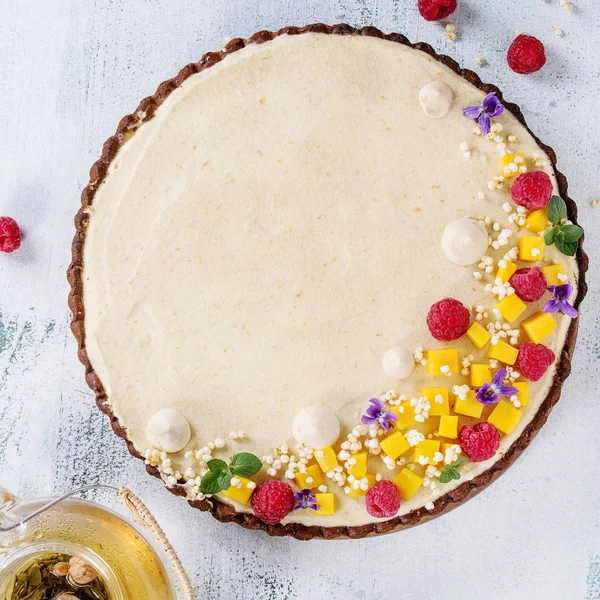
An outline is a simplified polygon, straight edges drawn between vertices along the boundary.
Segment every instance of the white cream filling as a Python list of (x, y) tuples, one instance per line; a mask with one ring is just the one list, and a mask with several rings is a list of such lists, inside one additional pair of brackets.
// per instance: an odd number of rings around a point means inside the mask
[[(220, 458), (242, 450), (263, 456), (284, 442), (293, 447), (293, 417), (311, 403), (330, 407), (341, 421), (343, 434), (359, 423), (369, 398), (395, 386), (399, 393), (416, 395), (422, 386), (451, 386), (465, 383), (464, 376), (430, 377), (420, 365), (400, 384), (383, 373), (382, 358), (391, 346), (437, 348), (424, 323), (429, 306), (443, 297), (455, 297), (466, 304), (493, 306), (493, 300), (472, 277), (473, 268), (450, 263), (441, 249), (443, 227), (459, 217), (486, 215), (507, 226), (502, 204), (511, 198), (507, 191), (487, 191), (487, 181), (502, 173), (495, 143), (472, 136), (474, 122), (462, 117), (462, 107), (480, 103), (485, 94), (424, 53), (376, 38), (307, 34), (250, 46), (185, 81), (119, 151), (94, 200), (84, 253), (84, 289), (86, 341), (89, 358), (105, 388), (111, 407), (140, 452), (151, 446), (145, 432), (149, 417), (162, 408), (178, 409), (191, 424), (190, 450), (238, 429), (248, 433), (248, 440), (228, 444)], [(349, 499), (338, 489), (338, 513), (321, 517), (307, 511), (294, 512), (287, 520), (328, 525), (371, 523), (362, 499)], [(432, 120), (421, 110), (418, 91), (433, 80), (449, 84), (455, 97), (446, 117)], [(504, 453), (535, 414), (550, 388), (553, 371), (532, 387), (532, 399), (515, 431), (501, 442)], [(546, 158), (533, 139), (507, 111), (498, 120), (518, 141), (518, 151)], [(547, 341), (559, 356), (570, 320), (559, 315), (557, 329)], [(564, 262), (570, 279), (576, 280), (576, 262), (546, 248), (546, 256)], [(464, 465), (463, 479), (473, 477), (492, 465), (501, 454), (486, 463)], [(404, 514), (432, 499), (425, 490), (400, 507)], [(393, 476), (378, 458), (371, 458), (370, 470)], [(482, 357), (465, 338), (452, 346)], [(190, 462), (182, 453), (171, 456), (183, 472)], [(458, 145), (468, 139), (472, 158), (466, 159)], [(499, 260), (510, 246), (489, 253)]]

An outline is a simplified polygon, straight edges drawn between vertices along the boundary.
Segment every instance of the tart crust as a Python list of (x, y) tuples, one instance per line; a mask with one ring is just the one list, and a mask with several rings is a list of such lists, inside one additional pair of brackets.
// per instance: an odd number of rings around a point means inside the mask
[[(561, 196), (567, 204), (569, 220), (577, 223), (577, 206), (568, 196), (568, 185), (566, 177), (556, 170), (556, 156), (554, 150), (541, 142), (529, 128), (519, 107), (515, 104), (505, 102), (499, 89), (493, 85), (483, 83), (474, 71), (461, 68), (452, 58), (437, 53), (426, 43), (410, 43), (406, 37), (397, 33), (386, 34), (373, 27), (354, 28), (346, 24), (328, 25), (318, 23), (301, 27), (286, 27), (276, 32), (261, 31), (246, 39), (237, 38), (232, 40), (219, 52), (207, 52), (198, 62), (188, 64), (175, 77), (160, 84), (154, 95), (144, 98), (135, 112), (122, 118), (115, 134), (105, 142), (100, 159), (91, 167), (89, 183), (82, 193), (81, 206), (75, 218), (76, 233), (72, 245), (72, 261), (66, 274), (70, 285), (69, 304), (72, 314), (71, 329), (78, 343), (78, 356), (85, 369), (86, 382), (95, 393), (97, 407), (109, 417), (114, 432), (125, 440), (129, 451), (134, 457), (144, 460), (127, 436), (127, 431), (112, 411), (101, 381), (91, 365), (86, 349), (84, 321), (85, 308), (83, 298), (83, 254), (89, 215), (88, 208), (93, 204), (95, 193), (103, 182), (110, 164), (119, 149), (143, 122), (150, 119), (165, 99), (190, 76), (213, 66), (226, 56), (251, 44), (261, 44), (281, 35), (299, 35), (307, 32), (338, 35), (371, 36), (398, 43), (424, 52), (449, 68), (485, 93), (496, 92), (506, 108), (516, 117), (550, 158)], [(360, 538), (392, 532), (414, 526), (446, 513), (477, 494), (499, 477), (518, 457), (545, 423), (552, 408), (559, 400), (563, 383), (570, 373), (572, 356), (578, 329), (578, 317), (571, 322), (550, 391), (532, 420), (502, 458), (486, 471), (439, 497), (431, 512), (423, 507), (406, 514), (384, 521), (358, 526), (307, 526), (297, 523), (271, 525), (264, 523), (251, 513), (242, 513), (214, 498), (200, 501), (187, 501), (192, 507), (209, 512), (221, 522), (234, 522), (248, 529), (260, 529), (272, 536), (289, 536), (302, 540), (316, 538), (329, 539)], [(587, 292), (586, 274), (589, 259), (580, 244), (576, 257), (579, 272), (576, 308), (580, 305)], [(185, 496), (185, 487), (178, 485), (169, 489), (174, 495)], [(147, 464), (146, 471), (159, 479), (159, 470)]]

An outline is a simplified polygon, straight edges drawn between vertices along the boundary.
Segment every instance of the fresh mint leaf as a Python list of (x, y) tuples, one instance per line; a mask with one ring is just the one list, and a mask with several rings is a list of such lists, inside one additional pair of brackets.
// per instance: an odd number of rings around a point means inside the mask
[(466, 457), (462, 457), (450, 465), (446, 465), (444, 469), (441, 474), (439, 479), (441, 483), (448, 483), (453, 480), (459, 480), (461, 476), (459, 470), (458, 472), (458, 467), (462, 465), (466, 461)]
[(556, 226), (551, 229), (544, 237), (546, 245), (552, 245), (555, 241), (559, 228)]
[(576, 254), (578, 247), (578, 242), (570, 242), (566, 241), (562, 238), (557, 238), (555, 244), (558, 250), (562, 253), (567, 256), (573, 256)]
[(216, 473), (209, 470), (203, 477), (201, 481), (201, 489), (202, 493), (209, 495), (215, 494), (222, 490), (218, 480), (220, 476), (220, 473)]
[(560, 226), (560, 229), (564, 235), (564, 242), (577, 242), (582, 236), (584, 232), (580, 226), (576, 225), (567, 224)]
[(549, 203), (548, 208), (548, 218), (550, 222), (554, 225), (558, 224), (559, 222), (567, 217), (567, 209), (566, 204), (563, 199), (558, 196), (553, 195)]
[(234, 475), (244, 477), (249, 477), (257, 473), (262, 468), (262, 462), (254, 455), (250, 453), (237, 453), (232, 458), (230, 467)]
[(218, 459), (213, 459), (209, 461), (208, 460), (207, 465), (209, 471), (218, 475), (223, 471), (228, 470), (228, 466), (226, 462), (222, 460)]
[(228, 469), (220, 472), (217, 479), (217, 482), (221, 489), (222, 490), (227, 490), (231, 486), (232, 472)]

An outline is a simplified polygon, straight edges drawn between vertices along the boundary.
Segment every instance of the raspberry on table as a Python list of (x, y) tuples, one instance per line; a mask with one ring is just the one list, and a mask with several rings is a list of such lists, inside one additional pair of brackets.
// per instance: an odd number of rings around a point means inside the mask
[(293, 491), (290, 485), (285, 482), (278, 480), (268, 480), (259, 485), (254, 492), (251, 499), (251, 504), (254, 514), (265, 523), (270, 524), (278, 524), (292, 510), (295, 500)]
[(553, 193), (553, 188), (552, 181), (549, 175), (543, 171), (532, 171), (519, 175), (516, 179), (511, 190), (511, 195), (516, 204), (532, 211), (546, 207), (549, 203)]
[(452, 14), (456, 10), (457, 4), (457, 0), (418, 0), (418, 10), (422, 17), (428, 21), (433, 21), (445, 18)]
[(18, 225), (16, 221), (9, 217), (0, 217), (0, 251), (8, 253), (15, 251), (21, 246), (21, 233)]
[(523, 268), (519, 269), (510, 277), (509, 282), (515, 291), (515, 294), (522, 300), (526, 302), (534, 302), (540, 299), (543, 295), (548, 287), (546, 279), (542, 271), (538, 266), (531, 268)]
[(509, 48), (507, 55), (508, 66), (515, 72), (521, 74), (527, 74), (535, 72), (541, 69), (547, 61), (543, 44), (535, 37), (523, 34), (518, 35)]
[(472, 425), (463, 426), (459, 433), (459, 441), (461, 448), (471, 462), (482, 462), (488, 460), (494, 456), (500, 445), (500, 435), (497, 429), (492, 423), (484, 422)]
[(554, 362), (556, 357), (553, 351), (542, 344), (526, 343), (520, 344), (517, 358), (516, 365), (522, 376), (531, 381), (537, 381), (542, 378), (546, 371)]
[(426, 321), (429, 329), (434, 338), (441, 341), (453, 341), (463, 336), (469, 328), (471, 315), (465, 306), (458, 300), (451, 298), (446, 298), (434, 304), (433, 304), (428, 313)]
[(399, 491), (395, 484), (388, 480), (381, 480), (374, 485), (366, 494), (366, 508), (368, 513), (372, 516), (378, 518), (388, 518), (396, 515), (400, 507), (401, 500)]

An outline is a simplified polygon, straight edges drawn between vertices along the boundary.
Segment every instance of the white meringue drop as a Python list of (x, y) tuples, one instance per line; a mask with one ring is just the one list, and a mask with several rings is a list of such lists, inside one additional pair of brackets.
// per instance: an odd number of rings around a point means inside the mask
[(293, 423), (293, 436), (297, 441), (313, 448), (320, 449), (334, 444), (337, 440), (340, 434), (340, 423), (338, 418), (328, 407), (319, 405), (309, 405), (298, 413), (295, 417)]
[(453, 92), (449, 85), (441, 81), (433, 81), (421, 88), (419, 95), (419, 103), (424, 113), (429, 117), (439, 119), (447, 115), (453, 103)]
[(483, 223), (473, 219), (467, 218), (453, 221), (446, 225), (442, 237), (442, 248), (447, 258), (452, 262), (458, 265), (465, 266), (471, 265), (478, 262), (486, 254), (488, 246), (488, 234)]
[(396, 346), (389, 349), (384, 355), (382, 361), (382, 368), (387, 375), (396, 379), (405, 379), (411, 374), (414, 368), (414, 359), (412, 353), (405, 348)]
[(147, 424), (147, 437), (152, 446), (167, 453), (173, 453), (178, 452), (186, 446), (191, 437), (191, 431), (190, 426), (186, 418), (179, 411), (170, 408), (166, 408), (158, 411), (150, 418)]

